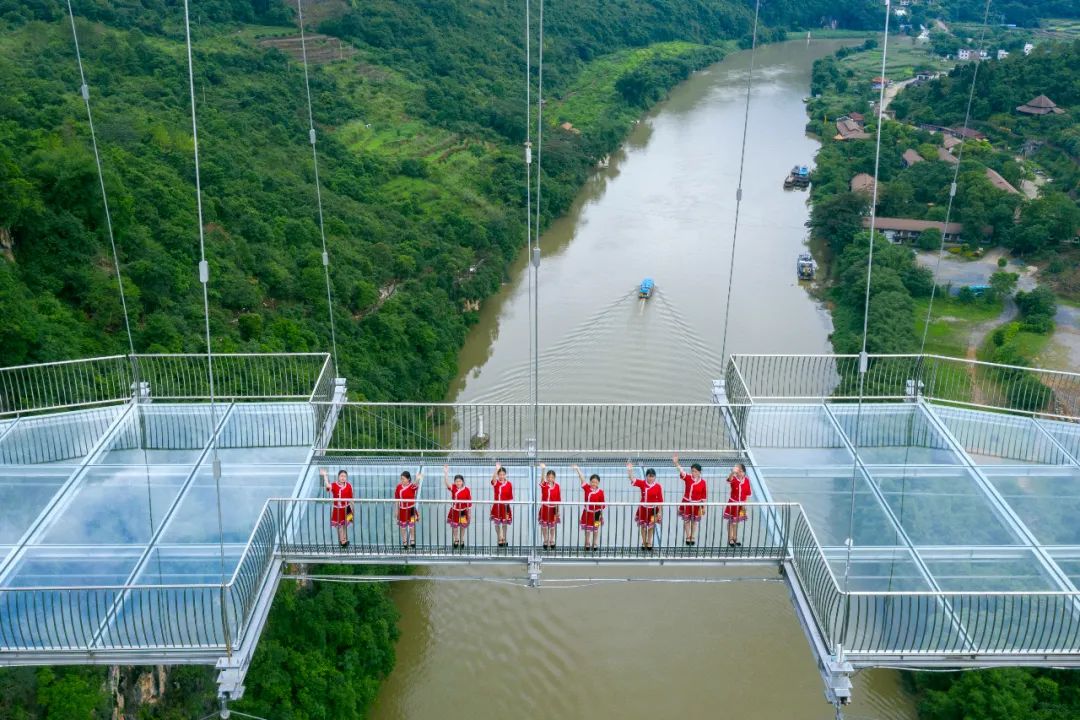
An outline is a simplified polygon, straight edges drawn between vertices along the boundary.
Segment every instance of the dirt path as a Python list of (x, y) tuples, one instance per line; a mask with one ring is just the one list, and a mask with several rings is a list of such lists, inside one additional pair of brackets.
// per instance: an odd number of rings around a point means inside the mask
[[(970, 329), (968, 340), (968, 344), (965, 355), (968, 360), (977, 360), (977, 350), (984, 343), (987, 336), (996, 328), (1001, 326), (1010, 321), (1018, 315), (1018, 308), (1011, 297), (1006, 299), (1001, 313), (994, 318), (981, 322)], [(986, 398), (976, 378), (976, 366), (972, 364), (967, 366), (967, 371), (971, 380), (972, 401), (978, 404), (986, 404)]]

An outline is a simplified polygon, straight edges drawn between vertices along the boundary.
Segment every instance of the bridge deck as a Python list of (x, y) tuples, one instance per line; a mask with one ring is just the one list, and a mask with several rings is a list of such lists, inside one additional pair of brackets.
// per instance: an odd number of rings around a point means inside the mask
[[(553, 547), (545, 547), (536, 521), (538, 470), (529, 458), (529, 406), (329, 404), (325, 370), (314, 382), (322, 400), (302, 389), (276, 399), (236, 392), (211, 410), (201, 397), (116, 398), (0, 415), (0, 664), (116, 661), (211, 662), (257, 640), (267, 602), (283, 563), (516, 565), (541, 578), (544, 564), (624, 565), (645, 577), (655, 565), (772, 565), (782, 569), (804, 606), (807, 632), (834, 660), (857, 666), (977, 663), (1080, 664), (1080, 473), (1080, 424), (1062, 419), (1011, 414), (925, 399), (856, 404), (809, 399), (688, 406), (545, 406), (530, 420), (542, 429), (537, 459), (556, 471), (564, 492)], [(694, 546), (686, 545), (679, 503), (683, 488), (670, 463), (671, 450), (679, 450), (683, 464), (699, 461), (710, 488)], [(625, 473), (629, 457), (637, 475), (654, 466), (666, 493), (652, 550), (643, 549), (635, 518), (639, 500)], [(317, 471), (347, 469), (357, 495), (348, 548), (339, 548)], [(474, 491), (465, 547), (453, 547), (441, 470), (445, 461)], [(415, 548), (402, 548), (392, 490), (404, 468), (422, 476)], [(735, 461), (746, 462), (754, 491), (735, 547), (727, 539), (725, 476)], [(488, 516), (493, 501), (489, 481), (496, 458), (507, 466), (516, 491), (506, 547), (498, 547)], [(600, 476), (607, 500), (597, 550), (584, 550), (584, 501), (572, 463)]]

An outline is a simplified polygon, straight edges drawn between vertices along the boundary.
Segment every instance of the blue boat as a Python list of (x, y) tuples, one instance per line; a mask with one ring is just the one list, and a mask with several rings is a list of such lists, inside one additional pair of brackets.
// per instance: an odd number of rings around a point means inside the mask
[(648, 299), (652, 294), (654, 287), (654, 283), (653, 278), (648, 278), (643, 279), (639, 287), (639, 298), (644, 299)]

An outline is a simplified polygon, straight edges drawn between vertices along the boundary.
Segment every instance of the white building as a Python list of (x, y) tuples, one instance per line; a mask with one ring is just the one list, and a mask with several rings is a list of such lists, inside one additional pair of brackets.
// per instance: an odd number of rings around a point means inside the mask
[(985, 60), (989, 59), (990, 55), (988, 50), (983, 49), (979, 51), (979, 59), (981, 60)]
[(997, 49), (997, 60), (1002, 60), (1009, 56), (1009, 52), (1003, 49)]
[(1033, 44), (1029, 42), (1024, 45), (1023, 51), (1024, 55), (1030, 55), (1030, 54), (1034, 48)]
[(960, 48), (957, 52), (957, 56), (959, 60), (971, 60), (972, 51), (967, 48)]

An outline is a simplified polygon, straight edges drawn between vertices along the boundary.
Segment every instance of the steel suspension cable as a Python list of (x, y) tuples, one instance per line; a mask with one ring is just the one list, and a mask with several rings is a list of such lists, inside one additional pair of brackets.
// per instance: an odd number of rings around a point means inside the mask
[(71, 1), (67, 0), (67, 6), (80, 78), (80, 93), (86, 108), (91, 141), (102, 198), (107, 231), (120, 297), (130, 355), (135, 353), (127, 303), (121, 275), (111, 215), (103, 173), (103, 167), (96, 138), (96, 134), (91, 107), (89, 87), (86, 79)]
[[(531, 39), (531, 0), (525, 0), (525, 47), (526, 63), (525, 80), (526, 134), (525, 147), (527, 256), (526, 260), (528, 317), (530, 323), (528, 337), (530, 363), (534, 353), (532, 323), (534, 318), (533, 299), (533, 277), (529, 267), (533, 252), (532, 227), (532, 163), (533, 159), (532, 146), (531, 94), (532, 86)], [(527, 401), (533, 403), (535, 394), (533, 373), (527, 371), (529, 391)]]
[(534, 431), (538, 436), (539, 430), (538, 407), (539, 385), (539, 274), (542, 182), (543, 101), (544, 37), (544, 0), (539, 0), (538, 65), (537, 114), (536, 191), (535, 196), (536, 204), (534, 215), (535, 225), (533, 235), (535, 243), (530, 263), (533, 276), (532, 290), (533, 294), (533, 320), (532, 324), (533, 336), (532, 346), (533, 350), (533, 389)]
[(329, 259), (324, 222), (324, 216), (316, 141), (316, 132), (313, 117), (313, 108), (309, 77), (309, 66), (306, 48), (306, 36), (302, 8), (303, 0), (297, 0), (297, 7), (303, 62), (304, 77), (309, 125), (309, 141), (312, 149), (314, 176), (322, 254), (321, 261), (324, 269), (331, 339), (331, 346), (335, 368), (340, 372), (338, 356), (331, 284), (329, 269)]
[[(954, 204), (955, 197), (957, 190), (958, 177), (963, 157), (971, 115), (974, 94), (981, 61), (976, 61), (973, 70), (972, 79), (965, 113), (965, 117), (952, 180), (949, 190), (949, 196), (940, 244), (934, 271), (934, 278), (921, 340), (919, 354), (922, 355), (925, 351), (930, 321), (937, 288), (937, 278), (939, 274), (944, 253), (945, 240)], [(980, 33), (979, 44), (980, 51), (984, 45), (991, 0), (986, 0), (983, 23)]]
[(847, 594), (852, 553), (856, 487), (859, 468), (859, 446), (865, 387), (865, 378), (868, 370), (867, 342), (876, 221), (876, 208), (879, 185), (878, 181), (880, 166), (882, 130), (885, 121), (884, 104), (887, 85), (886, 77), (889, 23), (891, 12), (891, 0), (885, 0), (885, 18), (883, 35), (881, 73), (883, 79), (877, 107), (874, 176), (870, 213), (866, 284), (864, 298), (864, 313), (858, 371), (858, 401), (853, 436), (850, 437), (853, 449), (853, 458), (846, 557), (843, 585), (847, 604), (851, 597)]
[(750, 60), (745, 99), (744, 118), (736, 196), (736, 206), (735, 210), (731, 252), (729, 264), (729, 271), (722, 337), (722, 346), (720, 358), (721, 370), (726, 360), (726, 345), (730, 313), (738, 231), (743, 190), (742, 186), (745, 162), (748, 130), (748, 124), (755, 63), (757, 37), (760, 8), (760, 0), (755, 3)]
[(221, 585), (225, 585), (225, 562), (223, 524), (220, 487), (220, 462), (217, 449), (217, 418), (211, 338), (208, 295), (209, 267), (206, 259), (204, 221), (202, 199), (199, 153), (199, 145), (193, 67), (189, 4), (189, 0), (184, 0), (184, 21), (193, 139), (194, 169), (200, 257), (199, 270), (199, 278), (202, 288), (209, 395), (211, 415), (211, 435), (210, 440), (212, 460), (212, 468), (215, 485), (219, 542)]

